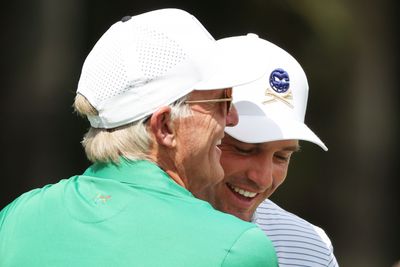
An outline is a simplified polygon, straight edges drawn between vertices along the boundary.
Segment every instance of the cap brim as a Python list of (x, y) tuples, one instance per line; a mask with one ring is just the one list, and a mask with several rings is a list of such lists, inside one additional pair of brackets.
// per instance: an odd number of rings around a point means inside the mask
[(200, 90), (220, 89), (234, 87), (252, 82), (260, 78), (266, 73), (265, 62), (268, 58), (267, 54), (263, 52), (258, 36), (246, 35), (248, 36), (239, 36), (226, 38), (216, 41), (216, 48), (210, 53), (208, 53), (207, 62), (207, 74), (202, 81), (194, 85), (193, 89)]
[(225, 128), (225, 132), (237, 140), (248, 143), (259, 143), (283, 140), (302, 140), (311, 142), (320, 146), (323, 150), (327, 151), (328, 149), (315, 133), (304, 124), (294, 119), (268, 116), (262, 109), (252, 102), (246, 101), (240, 101), (234, 104), (239, 114), (239, 122), (237, 126)]

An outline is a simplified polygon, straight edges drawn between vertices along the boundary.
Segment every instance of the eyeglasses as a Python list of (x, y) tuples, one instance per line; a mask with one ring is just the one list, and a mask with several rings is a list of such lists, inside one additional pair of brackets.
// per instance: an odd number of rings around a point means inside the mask
[(185, 104), (204, 103), (214, 103), (223, 102), (227, 102), (227, 114), (231, 111), (232, 105), (232, 89), (225, 89), (224, 92), (224, 98), (215, 99), (197, 100), (188, 100), (184, 102)]

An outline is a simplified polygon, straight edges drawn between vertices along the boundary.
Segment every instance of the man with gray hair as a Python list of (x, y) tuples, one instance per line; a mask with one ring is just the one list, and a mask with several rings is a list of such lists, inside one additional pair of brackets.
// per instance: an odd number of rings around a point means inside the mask
[(217, 211), (207, 202), (197, 199), (193, 195), (215, 185), (223, 178), (224, 172), (219, 162), (221, 153), (218, 147), (224, 135), (224, 127), (237, 124), (237, 112), (230, 109), (232, 87), (250, 82), (262, 76), (264, 55), (258, 52), (258, 43), (255, 37), (232, 39), (216, 42), (196, 18), (181, 10), (164, 9), (124, 18), (109, 28), (96, 44), (84, 62), (75, 100), (75, 109), (89, 120), (91, 127), (83, 139), (86, 156), (94, 163), (84, 173), (26, 193), (4, 208), (0, 214), (0, 266), (191, 266), (277, 266), (276, 254), (270, 240), (254, 225)]
[(308, 84), (306, 76), (301, 66), (289, 53), (277, 46), (265, 40), (257, 39), (263, 47), (264, 52), (268, 54), (268, 59), (264, 62), (267, 72), (264, 77), (254, 82), (234, 88), (233, 99), (239, 115), (239, 121), (237, 126), (225, 128), (226, 134), (220, 146), (222, 151), (221, 162), (225, 172), (225, 178), (214, 187), (208, 188), (197, 196), (210, 202), (217, 209), (234, 215), (246, 221), (250, 221), (257, 224), (273, 242), (278, 258), (279, 266), (337, 266), (331, 242), (324, 230), (283, 209), (267, 198), (282, 184), (286, 177), (290, 160), (292, 154), (300, 149), (299, 140), (313, 142), (326, 151), (327, 147), (309, 128), (304, 122), (308, 95)]

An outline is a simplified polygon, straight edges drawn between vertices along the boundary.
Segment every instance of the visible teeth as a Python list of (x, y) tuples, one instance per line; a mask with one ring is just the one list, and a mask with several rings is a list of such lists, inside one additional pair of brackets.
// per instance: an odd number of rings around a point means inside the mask
[(246, 197), (251, 198), (255, 197), (257, 194), (258, 193), (247, 191), (242, 189), (229, 184), (228, 184), (230, 188), (231, 188), (237, 193)]
[(220, 139), (217, 143), (217, 145), (221, 145), (221, 141)]

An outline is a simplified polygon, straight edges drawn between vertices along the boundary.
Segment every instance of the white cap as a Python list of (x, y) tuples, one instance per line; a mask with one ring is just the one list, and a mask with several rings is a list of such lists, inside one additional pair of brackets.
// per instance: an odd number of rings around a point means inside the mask
[(312, 142), (318, 145), (326, 151), (328, 150), (324, 143), (317, 136), (304, 122), (309, 88), (306, 76), (301, 66), (289, 53), (277, 46), (265, 40), (257, 39), (262, 45), (263, 52), (268, 54), (268, 58), (264, 64), (267, 71), (265, 76), (249, 84), (233, 88), (233, 101), (238, 112), (239, 116), (239, 122), (237, 126), (233, 127), (226, 127), (225, 132), (237, 140), (248, 143), (259, 143), (282, 140), (303, 140)]
[(111, 26), (98, 41), (85, 60), (78, 86), (77, 93), (84, 95), (98, 112), (98, 116), (88, 116), (91, 126), (97, 128), (114, 128), (143, 118), (151, 114), (158, 108), (171, 103), (194, 90), (201, 90), (222, 89), (240, 85), (256, 80), (264, 74), (265, 69), (263, 65), (265, 57), (254, 52), (254, 46), (260, 45), (256, 37), (241, 38), (238, 42), (217, 42), (195, 17), (184, 11), (177, 9), (161, 9), (130, 17), (125, 17), (120, 21)]

